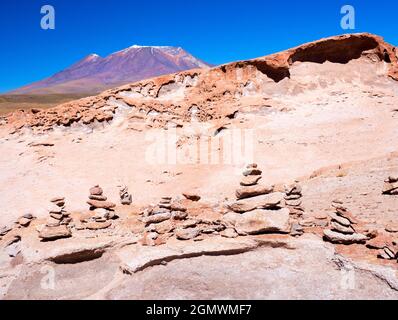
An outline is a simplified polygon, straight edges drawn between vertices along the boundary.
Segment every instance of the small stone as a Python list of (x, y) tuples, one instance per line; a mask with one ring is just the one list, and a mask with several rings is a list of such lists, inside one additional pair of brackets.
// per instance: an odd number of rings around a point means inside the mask
[(50, 216), (47, 220), (46, 222), (46, 226), (51, 227), (56, 227), (60, 225), (60, 219), (56, 219)]
[(93, 230), (100, 230), (108, 228), (112, 225), (112, 222), (110, 221), (106, 221), (106, 220), (102, 222), (95, 221), (97, 222), (90, 222), (85, 224), (86, 229)]
[(147, 225), (154, 223), (159, 223), (170, 219), (172, 216), (171, 212), (167, 212), (167, 213), (156, 214), (143, 218), (143, 222)]
[(225, 229), (225, 230), (221, 232), (221, 236), (227, 238), (237, 238), (239, 236), (235, 229), (233, 228), (229, 228)]
[(287, 196), (294, 195), (301, 195), (302, 193), (302, 189), (300, 185), (298, 184), (294, 184), (290, 186), (287, 186), (286, 189), (286, 194)]
[(178, 240), (190, 240), (195, 238), (200, 235), (200, 230), (196, 228), (188, 228), (184, 229), (180, 229), (176, 230), (175, 234)]
[(30, 220), (34, 219), (34, 216), (32, 214), (28, 213), (26, 214), (25, 215), (24, 213), (23, 218)]
[(197, 225), (201, 222), (197, 220), (189, 220), (185, 221), (182, 225), (179, 225), (183, 228), (192, 228), (197, 226)]
[(293, 207), (297, 207), (301, 206), (302, 202), (299, 198), (298, 200), (286, 200), (286, 205), (289, 206)]
[(260, 176), (262, 175), (262, 171), (256, 168), (250, 168), (246, 169), (243, 173), (243, 176), (247, 177), (248, 176)]
[(53, 227), (44, 227), (41, 231), (39, 235), (39, 236), (42, 240), (43, 241), (52, 241), (64, 238), (68, 238), (72, 236), (71, 232), (68, 228), (68, 227), (64, 225), (59, 225), (61, 226)]
[(173, 211), (172, 214), (172, 218), (175, 220), (183, 220), (187, 218), (188, 214), (186, 211)]
[(315, 214), (314, 218), (318, 220), (327, 220), (328, 218), (328, 216), (326, 214), (322, 213), (317, 213), (319, 214)]
[(346, 218), (340, 216), (334, 213), (331, 213), (329, 214), (332, 219), (332, 221), (335, 221), (343, 226), (348, 227), (352, 226), (351, 225), (351, 222)]
[(111, 202), (103, 201), (94, 200), (90, 200), (86, 202), (92, 207), (95, 208), (111, 209), (117, 206), (115, 204)]
[(155, 246), (156, 244), (155, 240), (158, 238), (158, 234), (155, 232), (145, 232), (143, 235), (143, 236), (140, 241), (140, 243), (144, 246)]
[(253, 186), (258, 184), (258, 183), (262, 178), (262, 176), (260, 175), (258, 176), (246, 176), (241, 180), (240, 185), (243, 186)]
[(364, 243), (369, 239), (368, 237), (362, 234), (355, 233), (350, 235), (340, 233), (332, 231), (332, 230), (325, 229), (324, 232), (324, 239), (333, 243), (340, 244), (345, 244), (347, 245), (357, 243), (363, 244)]
[(18, 224), (24, 227), (28, 227), (31, 222), (31, 219), (27, 219), (27, 218), (22, 217), (18, 219)]
[(61, 202), (65, 202), (65, 198), (63, 197), (55, 197), (53, 198), (49, 201), (56, 204)]
[(338, 232), (345, 234), (354, 234), (355, 232), (353, 228), (351, 226), (347, 227), (340, 224), (334, 221), (332, 221), (331, 224), (332, 230)]
[(50, 213), (50, 217), (57, 220), (62, 220), (63, 216), (63, 215), (61, 212), (60, 214), (56, 213)]
[(177, 202), (175, 202), (171, 204), (170, 208), (172, 211), (176, 211), (185, 212), (187, 211), (187, 208), (181, 204)]
[(390, 195), (394, 195), (398, 194), (398, 182), (386, 182), (384, 185), (382, 193), (385, 194)]
[(52, 213), (58, 214), (62, 214), (64, 208), (52, 203), (48, 208), (48, 212), (51, 214)]
[(385, 230), (390, 233), (398, 233), (398, 224), (390, 224), (386, 226)]
[(160, 223), (156, 224), (153, 225), (154, 231), (155, 231), (159, 234), (163, 234), (168, 233), (174, 230), (174, 226), (169, 219)]
[(335, 209), (336, 214), (339, 215), (339, 216), (349, 220), (352, 224), (358, 224), (358, 222), (356, 218), (348, 211), (348, 209), (342, 206), (336, 206)]
[(187, 199), (195, 202), (196, 202), (200, 200), (201, 198), (198, 194), (190, 192), (185, 192), (181, 194)]
[(315, 226), (316, 225), (314, 219), (312, 218), (308, 218), (306, 219), (302, 219), (304, 220), (299, 221), (299, 225), (303, 227), (310, 228)]
[(239, 200), (243, 199), (250, 198), (271, 193), (273, 192), (273, 186), (263, 186), (257, 185), (255, 186), (245, 187), (239, 188), (241, 189), (236, 190), (236, 198)]
[(3, 236), (10, 232), (12, 229), (12, 227), (10, 226), (4, 226), (0, 228), (0, 236)]
[(240, 200), (229, 205), (228, 206), (229, 209), (235, 212), (240, 213), (248, 212), (257, 209), (276, 209), (280, 208), (284, 197), (283, 193), (272, 193), (256, 197)]
[(248, 169), (254, 168), (254, 169), (258, 168), (258, 164), (254, 163), (250, 164), (249, 164), (245, 167)]
[(92, 195), (101, 196), (103, 193), (103, 189), (98, 185), (94, 187), (89, 189), (90, 195)]
[(89, 198), (91, 200), (103, 201), (107, 201), (107, 197), (102, 195), (90, 195)]

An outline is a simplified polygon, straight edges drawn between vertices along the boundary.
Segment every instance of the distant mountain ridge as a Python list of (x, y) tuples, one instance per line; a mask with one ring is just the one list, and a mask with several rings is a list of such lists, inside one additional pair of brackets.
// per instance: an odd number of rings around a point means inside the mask
[(135, 45), (125, 49), (111, 54), (104, 58), (96, 54), (91, 54), (64, 70), (57, 73), (50, 77), (9, 92), (8, 94), (49, 94), (60, 93), (65, 94), (88, 93), (97, 93), (106, 89), (141, 80), (158, 76), (196, 68), (208, 68), (210, 65), (201, 60), (196, 58), (180, 47), (164, 46), (141, 46)]

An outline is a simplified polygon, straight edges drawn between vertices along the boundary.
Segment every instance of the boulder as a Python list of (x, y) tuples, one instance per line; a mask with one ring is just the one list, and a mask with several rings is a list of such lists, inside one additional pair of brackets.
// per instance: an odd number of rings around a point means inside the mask
[(262, 176), (260, 175), (256, 176), (250, 175), (251, 176), (247, 176), (243, 177), (243, 178), (240, 183), (241, 186), (252, 186), (257, 185), (257, 184), (262, 178)]
[(283, 201), (284, 195), (283, 193), (273, 193), (264, 195), (243, 200), (236, 201), (228, 206), (229, 209), (235, 212), (242, 213), (252, 211), (256, 209), (274, 209), (280, 208)]
[(290, 213), (288, 209), (284, 208), (279, 210), (262, 210), (262, 209), (244, 213), (244, 214), (238, 216), (236, 220), (235, 227), (236, 231), (240, 234), (247, 234), (252, 235), (270, 233), (289, 233), (291, 228), (289, 222)]
[(94, 200), (90, 200), (86, 202), (92, 207), (95, 208), (111, 209), (117, 206), (115, 204), (111, 202), (103, 201)]
[(250, 198), (262, 195), (268, 194), (272, 192), (273, 192), (273, 186), (266, 186), (257, 185), (253, 186), (243, 187), (236, 190), (236, 198), (239, 199), (243, 199)]
[(43, 241), (52, 241), (64, 238), (68, 238), (72, 236), (71, 232), (67, 226), (65, 225), (59, 225), (61, 226), (51, 227), (44, 227), (39, 234), (39, 236), (42, 240)]
[(347, 245), (356, 243), (363, 244), (369, 239), (368, 237), (362, 234), (357, 233), (351, 234), (344, 234), (330, 230), (326, 229), (325, 231), (324, 229), (324, 239), (333, 243), (338, 244), (343, 244)]

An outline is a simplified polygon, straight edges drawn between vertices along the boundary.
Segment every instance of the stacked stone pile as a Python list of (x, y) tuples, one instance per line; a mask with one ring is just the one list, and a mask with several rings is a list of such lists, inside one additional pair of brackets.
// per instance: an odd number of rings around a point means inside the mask
[(360, 226), (357, 220), (341, 203), (332, 202), (332, 206), (335, 212), (330, 213), (330, 225), (331, 229), (324, 229), (324, 239), (333, 243), (349, 245), (350, 244), (359, 243), (363, 244), (370, 239), (369, 234), (362, 234), (361, 231), (366, 232)]
[(302, 205), (302, 187), (297, 183), (294, 184), (289, 186), (285, 186), (285, 191), (286, 195), (284, 199), (285, 199), (285, 203), (288, 208), (289, 208), (290, 212), (290, 214), (297, 217), (301, 217), (304, 213), (304, 209)]
[(69, 213), (65, 209), (65, 198), (61, 197), (56, 197), (51, 200), (51, 203), (48, 209), (49, 214), (49, 218), (47, 219), (45, 227), (39, 231), (39, 237), (44, 241), (50, 241), (57, 240), (63, 238), (67, 238), (72, 236), (69, 225), (71, 224), (72, 220)]
[(83, 225), (78, 228), (93, 230), (106, 229), (112, 225), (112, 220), (117, 217), (113, 209), (117, 205), (109, 201), (103, 193), (103, 189), (98, 185), (93, 187), (89, 191), (89, 199), (87, 202), (90, 206), (90, 210), (93, 211), (94, 215), (83, 216), (81, 219)]
[(123, 205), (131, 205), (132, 203), (132, 196), (133, 195), (129, 194), (128, 187), (126, 186), (122, 186), (119, 192), (121, 203)]
[(236, 201), (228, 205), (230, 212), (224, 216), (224, 221), (228, 224), (229, 233), (233, 234), (233, 229), (240, 235), (244, 235), (270, 233), (289, 233), (291, 229), (290, 224), (289, 210), (284, 207), (284, 194), (279, 192), (274, 192), (274, 186), (262, 185), (258, 184), (262, 177), (262, 173), (257, 164), (249, 164), (243, 172), (243, 177), (240, 184), (242, 186), (236, 190)]

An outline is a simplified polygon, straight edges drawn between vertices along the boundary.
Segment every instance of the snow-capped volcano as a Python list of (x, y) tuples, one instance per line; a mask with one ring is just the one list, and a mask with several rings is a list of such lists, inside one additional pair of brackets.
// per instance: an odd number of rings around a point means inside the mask
[(134, 45), (123, 50), (113, 53), (108, 56), (103, 58), (96, 54), (91, 54), (64, 70), (48, 78), (12, 91), (11, 94), (35, 94), (58, 93), (96, 93), (102, 90), (145, 79), (158, 76), (196, 68), (207, 68), (209, 65), (193, 56), (180, 47), (164, 46), (146, 46)]

